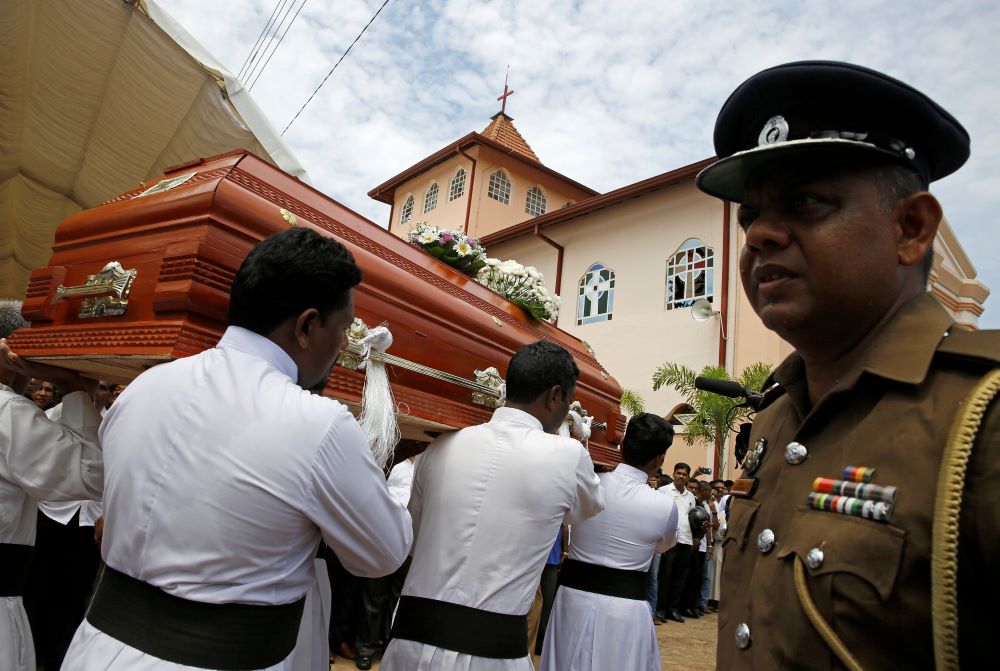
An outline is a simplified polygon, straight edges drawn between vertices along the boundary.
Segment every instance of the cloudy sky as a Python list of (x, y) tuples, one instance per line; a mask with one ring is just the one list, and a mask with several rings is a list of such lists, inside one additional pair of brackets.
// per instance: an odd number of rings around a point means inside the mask
[[(944, 3), (939, 0), (765, 2), (588, 0), (392, 0), (284, 137), (319, 189), (384, 226), (390, 210), (365, 196), (369, 189), (470, 131), (481, 131), (496, 111), (507, 65), (513, 90), (507, 110), (543, 163), (602, 193), (710, 156), (713, 123), (719, 107), (735, 86), (758, 70), (786, 61), (806, 59), (847, 60), (887, 72), (923, 90), (958, 118), (972, 136), (972, 158), (960, 172), (933, 186), (982, 280), (1000, 294), (1000, 234), (996, 222), (1000, 204), (1000, 71), (995, 54), (1000, 26), (1000, 3), (990, 0)], [(383, 0), (308, 0), (251, 92), (276, 128), (282, 130), (379, 6)], [(279, 0), (156, 0), (231, 70), (238, 72)], [(981, 326), (1000, 327), (1000, 298), (990, 298)]]

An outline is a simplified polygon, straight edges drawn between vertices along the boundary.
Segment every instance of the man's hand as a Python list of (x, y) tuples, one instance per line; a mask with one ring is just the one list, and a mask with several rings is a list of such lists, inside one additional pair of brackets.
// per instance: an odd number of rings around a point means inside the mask
[(713, 552), (714, 546), (712, 545), (708, 545), (707, 548), (707, 559), (711, 560), (713, 556)]
[(100, 546), (102, 541), (104, 526), (104, 516), (102, 515), (95, 520), (94, 533), (94, 540), (96, 545)]
[(5, 339), (0, 339), (0, 366), (26, 377), (49, 381), (58, 386), (65, 395), (74, 391), (84, 391), (92, 397), (97, 387), (97, 381), (82, 377), (79, 373), (60, 367), (28, 361), (21, 358), (10, 349)]

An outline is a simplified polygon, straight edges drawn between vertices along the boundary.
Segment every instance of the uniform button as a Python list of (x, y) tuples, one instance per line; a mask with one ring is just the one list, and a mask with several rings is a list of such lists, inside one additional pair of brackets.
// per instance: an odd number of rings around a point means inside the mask
[(738, 649), (743, 650), (749, 647), (751, 642), (750, 631), (748, 625), (745, 623), (741, 623), (736, 627), (735, 638), (735, 642)]
[(764, 554), (768, 553), (773, 549), (775, 541), (775, 535), (771, 529), (764, 529), (759, 535), (757, 541), (757, 546), (759, 551)]
[(809, 569), (815, 570), (821, 567), (824, 561), (824, 552), (819, 548), (813, 548), (808, 551), (805, 562)]
[(797, 442), (791, 442), (786, 446), (785, 453), (786, 462), (792, 465), (798, 465), (805, 461), (808, 455), (808, 452), (805, 446)]

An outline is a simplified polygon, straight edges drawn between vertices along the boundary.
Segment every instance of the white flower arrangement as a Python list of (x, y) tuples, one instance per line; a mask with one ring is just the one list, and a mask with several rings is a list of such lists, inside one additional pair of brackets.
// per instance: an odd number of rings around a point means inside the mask
[(540, 272), (532, 266), (525, 266), (513, 260), (500, 261), (494, 258), (487, 258), (475, 277), (479, 282), (508, 298), (512, 302), (521, 306), (536, 318), (551, 322), (556, 320), (561, 302), (559, 296), (550, 293)]

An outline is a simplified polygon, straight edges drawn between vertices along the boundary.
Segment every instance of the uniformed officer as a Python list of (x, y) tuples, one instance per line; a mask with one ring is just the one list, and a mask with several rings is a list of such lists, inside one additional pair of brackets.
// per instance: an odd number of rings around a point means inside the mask
[[(738, 222), (745, 234), (739, 270), (748, 298), (765, 325), (793, 345), (796, 351), (775, 370), (763, 409), (755, 418), (743, 477), (735, 484), (725, 548), (717, 660), (719, 669), (896, 669), (957, 668), (958, 662), (993, 658), (993, 618), (973, 616), (968, 606), (1000, 598), (1000, 403), (991, 399), (1000, 385), (1000, 332), (961, 330), (927, 290), (933, 244), (943, 210), (926, 185), (957, 170), (969, 156), (969, 137), (958, 121), (919, 91), (878, 72), (846, 63), (798, 62), (771, 68), (751, 77), (732, 94), (719, 113), (714, 138), (719, 160), (700, 173), (697, 185), (708, 194), (739, 203)], [(965, 430), (949, 434), (957, 415)]]

